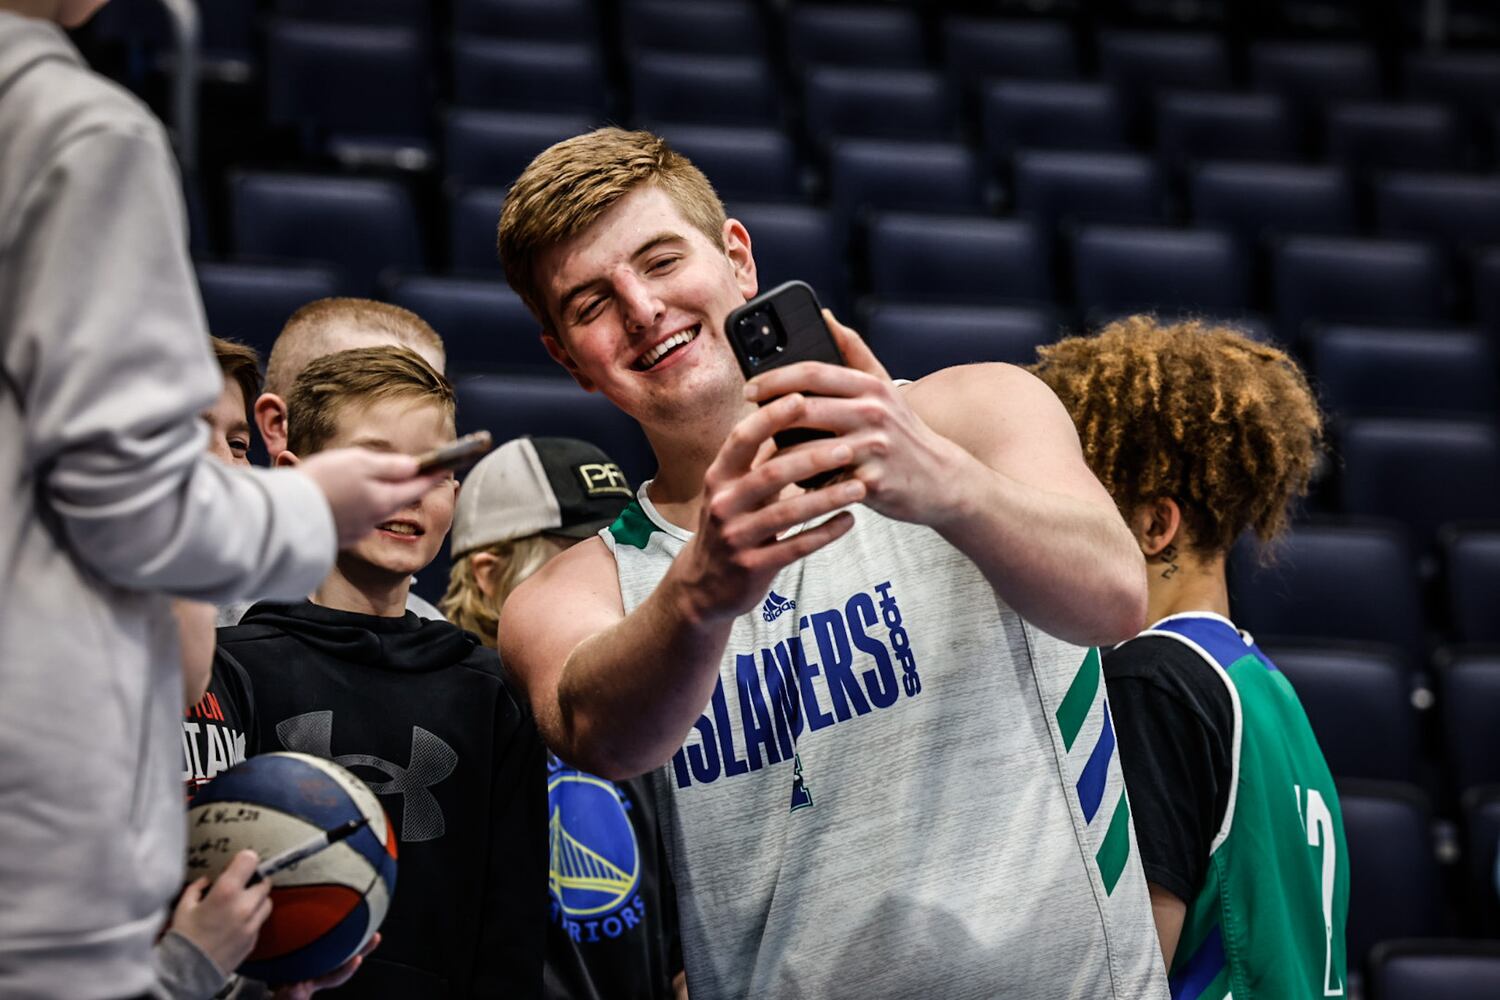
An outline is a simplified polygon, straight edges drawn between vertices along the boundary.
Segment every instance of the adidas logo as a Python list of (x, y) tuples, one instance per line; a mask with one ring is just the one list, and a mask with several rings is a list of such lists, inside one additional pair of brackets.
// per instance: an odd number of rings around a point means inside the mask
[(773, 622), (786, 612), (796, 608), (796, 602), (782, 597), (771, 591), (763, 604), (762, 617), (767, 622)]

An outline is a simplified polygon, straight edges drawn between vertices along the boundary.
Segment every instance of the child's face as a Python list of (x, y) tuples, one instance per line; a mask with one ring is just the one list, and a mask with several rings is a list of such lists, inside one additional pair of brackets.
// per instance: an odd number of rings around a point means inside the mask
[[(347, 559), (398, 578), (408, 577), (427, 566), (437, 554), (451, 525), (457, 489), (457, 482), (450, 476), (339, 555), (341, 563)], [(335, 415), (336, 432), (322, 447), (364, 446), (376, 450), (418, 455), (451, 442), (455, 435), (452, 419), (438, 403), (400, 398), (345, 404)]]
[(243, 391), (237, 380), (225, 377), (218, 401), (211, 409), (203, 413), (202, 417), (210, 429), (209, 452), (225, 464), (249, 466), (250, 428), (247, 420)]

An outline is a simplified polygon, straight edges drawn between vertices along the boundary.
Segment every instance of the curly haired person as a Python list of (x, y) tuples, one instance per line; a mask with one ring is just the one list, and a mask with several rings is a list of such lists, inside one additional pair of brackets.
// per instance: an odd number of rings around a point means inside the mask
[(1330, 996), (1344, 993), (1348, 871), (1341, 815), (1333, 780), (1295, 692), (1268, 657), (1230, 619), (1224, 560), (1237, 538), (1248, 529), (1266, 544), (1286, 530), (1289, 503), (1306, 492), (1322, 451), (1322, 417), (1303, 374), (1286, 354), (1234, 332), (1197, 321), (1170, 325), (1138, 315), (1112, 324), (1095, 336), (1069, 338), (1041, 349), (1033, 371), (1054, 390), (1074, 418), (1088, 463), (1115, 499), (1149, 565), (1148, 629), (1103, 656), (1103, 672), (1148, 886), (1174, 998)]

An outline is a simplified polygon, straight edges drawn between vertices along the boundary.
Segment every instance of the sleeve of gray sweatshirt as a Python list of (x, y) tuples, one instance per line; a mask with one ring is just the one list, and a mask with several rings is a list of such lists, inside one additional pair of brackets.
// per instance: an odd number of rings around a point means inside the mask
[(337, 542), (328, 503), (310, 479), (293, 471), (230, 469), (205, 455), (206, 428), (198, 416), (216, 400), (223, 379), (213, 358), (186, 245), (184, 215), (175, 166), (160, 125), (142, 113), (137, 120), (109, 122), (68, 137), (28, 183), (10, 247), (4, 309), (12, 315), (3, 358), (24, 410), (25, 445), (43, 506), (77, 558), (110, 583), (220, 603), (243, 597), (300, 599), (315, 588), (332, 564)]
[(176, 931), (168, 931), (156, 944), (153, 951), (153, 964), (156, 974), (156, 984), (152, 993), (153, 1000), (211, 1000), (222, 991), (231, 977), (217, 966), (215, 962), (189, 939)]

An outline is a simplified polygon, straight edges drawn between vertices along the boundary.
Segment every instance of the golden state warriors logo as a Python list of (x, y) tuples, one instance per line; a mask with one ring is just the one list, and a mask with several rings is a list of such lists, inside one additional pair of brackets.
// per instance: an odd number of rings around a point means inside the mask
[[(610, 782), (588, 774), (555, 765), (549, 779), (550, 891), (563, 917), (573, 921), (605, 919), (632, 901), (641, 880), (641, 857), (634, 830), (618, 789)], [(612, 929), (606, 919), (606, 934)], [(637, 921), (626, 919), (631, 927)]]

